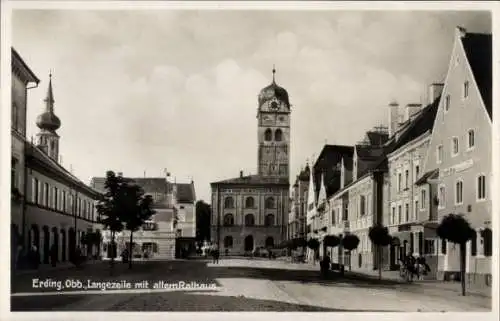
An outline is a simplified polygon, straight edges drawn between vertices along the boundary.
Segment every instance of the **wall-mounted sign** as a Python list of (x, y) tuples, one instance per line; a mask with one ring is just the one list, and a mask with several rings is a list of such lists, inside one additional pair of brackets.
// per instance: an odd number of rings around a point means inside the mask
[(474, 163), (472, 159), (470, 159), (465, 161), (445, 169), (441, 170), (439, 174), (440, 178), (446, 177), (466, 170), (470, 168), (474, 165)]

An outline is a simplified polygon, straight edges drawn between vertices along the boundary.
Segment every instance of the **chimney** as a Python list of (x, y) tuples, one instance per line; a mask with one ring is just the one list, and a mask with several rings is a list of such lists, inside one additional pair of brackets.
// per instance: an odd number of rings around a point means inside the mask
[(407, 104), (405, 110), (405, 117), (404, 119), (405, 121), (412, 120), (417, 113), (422, 109), (422, 104), (412, 103), (411, 104)]
[(243, 172), (244, 171), (240, 170), (240, 178), (243, 178)]
[(456, 26), (455, 30), (455, 34), (457, 38), (462, 38), (466, 36), (467, 30), (464, 28), (460, 26)]
[(399, 119), (399, 105), (397, 102), (393, 102), (389, 104), (389, 136), (392, 136), (397, 131)]
[(428, 104), (432, 104), (442, 93), (444, 86), (444, 84), (442, 83), (434, 83), (429, 86), (428, 97)]

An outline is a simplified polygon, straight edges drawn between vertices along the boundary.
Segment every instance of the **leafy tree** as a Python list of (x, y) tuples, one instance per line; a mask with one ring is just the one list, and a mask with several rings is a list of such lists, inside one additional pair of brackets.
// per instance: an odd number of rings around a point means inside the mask
[(339, 245), (340, 245), (341, 241), (340, 237), (336, 235), (326, 235), (323, 241), (326, 247), (335, 247)]
[(323, 254), (324, 258), (326, 256), (327, 248), (330, 247), (335, 247), (339, 245), (341, 241), (339, 236), (333, 235), (326, 235), (323, 240)]
[(126, 205), (124, 209), (120, 213), (120, 219), (125, 225), (126, 230), (130, 231), (129, 251), (129, 269), (132, 269), (133, 249), (134, 244), (133, 241), (133, 233), (139, 229), (155, 212), (152, 208), (153, 200), (152, 195), (145, 195), (143, 189), (132, 181), (127, 179), (127, 182), (122, 186), (121, 193), (119, 193), (122, 203)]
[(320, 244), (318, 240), (316, 238), (312, 238), (310, 239), (309, 239), (307, 243), (307, 247), (308, 247), (313, 250), (317, 250), (318, 249)]
[(121, 212), (126, 209), (127, 204), (125, 204), (124, 200), (121, 196), (123, 186), (125, 183), (122, 176), (118, 176), (112, 171), (108, 171), (106, 174), (105, 189), (106, 191), (98, 203), (96, 207), (98, 213), (101, 218), (100, 222), (103, 224), (104, 228), (111, 232), (111, 239), (109, 248), (111, 248), (111, 257), (110, 264), (112, 273), (117, 246), (115, 241), (116, 233), (120, 232), (124, 229), (124, 225), (121, 219)]
[(348, 251), (349, 259), (349, 270), (351, 270), (351, 251), (355, 249), (359, 246), (360, 240), (358, 236), (354, 234), (348, 233), (341, 240), (341, 244), (343, 248), (344, 249)]
[(313, 252), (313, 265), (316, 261), (317, 251), (319, 249), (320, 243), (316, 238), (312, 238), (307, 241), (307, 247), (311, 249)]
[(210, 240), (211, 235), (210, 234), (211, 206), (202, 200), (196, 201), (196, 241), (202, 244), (206, 240)]
[(476, 237), (476, 233), (474, 229), (472, 229), (469, 223), (462, 215), (458, 214), (447, 214), (442, 220), (439, 225), (437, 229), (437, 234), (440, 238), (459, 245), (460, 251), (460, 267), (462, 291), (462, 295), (465, 296), (466, 294), (465, 281), (465, 270), (466, 248), (466, 244), (471, 238)]
[(382, 252), (384, 246), (388, 246), (392, 241), (392, 237), (389, 235), (388, 228), (380, 224), (377, 224), (369, 228), (369, 237), (372, 243), (376, 246), (377, 254), (377, 261), (378, 261), (377, 265), (379, 272), (379, 279), (383, 278), (382, 277), (382, 256), (383, 250)]

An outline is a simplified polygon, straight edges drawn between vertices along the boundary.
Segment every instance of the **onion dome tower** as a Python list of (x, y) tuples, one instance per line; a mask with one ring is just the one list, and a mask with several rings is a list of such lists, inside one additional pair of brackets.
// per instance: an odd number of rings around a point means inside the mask
[(46, 99), (44, 101), (46, 106), (44, 112), (37, 117), (36, 124), (40, 130), (37, 136), (37, 146), (42, 150), (50, 157), (54, 160), (58, 162), (59, 148), (59, 136), (56, 132), (61, 126), (61, 122), (54, 112), (54, 99), (52, 85), (52, 74), (49, 74), (49, 82)]

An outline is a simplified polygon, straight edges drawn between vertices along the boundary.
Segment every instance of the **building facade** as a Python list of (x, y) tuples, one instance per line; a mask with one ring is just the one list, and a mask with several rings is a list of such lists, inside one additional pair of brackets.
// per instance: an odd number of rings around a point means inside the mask
[(25, 154), (26, 140), (27, 108), (27, 104), (28, 90), (37, 87), (40, 81), (16, 51), (12, 47), (11, 52), (12, 61), (11, 64), (12, 77), (11, 94), (11, 193), (11, 259), (12, 267), (16, 266), (18, 254), (18, 246), (27, 246), (25, 238), (26, 231), (24, 227), (25, 223), (26, 200), (27, 191)]
[[(410, 253), (415, 256), (424, 256), (432, 271), (436, 271), (434, 250), (435, 232), (431, 232), (422, 224), (418, 212), (427, 206), (427, 191), (423, 191), (415, 184), (423, 175), (423, 165), (428, 152), (434, 122), (443, 85), (436, 83), (429, 86), (429, 104), (423, 108), (416, 104), (410, 104), (405, 107), (406, 117), (403, 118), (403, 122), (398, 124), (394, 133), (395, 144), (392, 151), (387, 155), (389, 168), (388, 208), (384, 217), (384, 221), (394, 239), (393, 243), (390, 247), (388, 268), (396, 269), (406, 255)], [(398, 107), (393, 104), (390, 107), (390, 114), (394, 115), (394, 109)], [(427, 276), (431, 277), (432, 273)]]
[(297, 175), (296, 180), (292, 188), (291, 209), (289, 214), (288, 235), (288, 240), (302, 238), (306, 238), (306, 220), (307, 198), (307, 193), (309, 184), (309, 180), (310, 170), (309, 165), (305, 165), (307, 166)]
[[(420, 211), (422, 221), (430, 217), (429, 225), (437, 225), (445, 215), (452, 213), (463, 215), (475, 230), (477, 234), (467, 245), (466, 270), (468, 282), (486, 284), (491, 276), (492, 236), (491, 232), (492, 206), (491, 184), (492, 180), (492, 35), (469, 33), (461, 27), (457, 27), (447, 75), (440, 102), (424, 167), (426, 178), (416, 183), (429, 191), (429, 207)], [(440, 246), (434, 246), (439, 260), (437, 264), (438, 278), (447, 278), (452, 274), (456, 275), (460, 268), (458, 246), (441, 241)]]
[[(153, 199), (153, 203), (152, 207), (156, 213), (147, 221), (141, 227), (138, 231), (134, 232), (132, 249), (134, 257), (144, 259), (174, 259), (176, 256), (176, 235), (182, 234), (177, 231), (183, 229), (179, 227), (179, 204), (176, 200), (177, 191), (184, 188), (179, 188), (176, 183), (169, 183), (166, 178), (158, 177), (147, 178), (146, 176), (141, 178), (127, 178), (143, 188), (145, 195), (150, 195)], [(121, 254), (125, 249), (129, 247), (130, 237), (130, 232), (126, 230), (115, 234), (116, 249), (112, 246), (111, 233), (108, 229), (102, 232), (103, 238), (102, 251), (104, 260), (110, 260), (113, 256), (115, 260), (121, 260)], [(105, 194), (105, 177), (93, 177), (91, 185), (96, 189)], [(186, 221), (186, 216), (190, 222), (191, 216), (186, 215), (186, 211), (183, 207), (183, 220)], [(182, 202), (187, 202), (189, 198), (185, 198), (183, 194)]]
[(291, 112), (288, 93), (285, 89), (277, 85), (274, 78), (275, 69), (273, 71), (273, 80), (270, 85), (262, 89), (258, 97), (257, 125), (258, 141), (257, 151), (258, 157), (258, 174), (245, 176), (240, 172), (240, 177), (212, 183), (212, 205), (211, 232), (212, 242), (229, 254), (248, 254), (260, 247), (272, 247), (287, 238), (286, 229), (288, 224), (289, 202), (289, 164), (290, 142), (290, 120)]
[(176, 245), (175, 258), (186, 257), (190, 254), (193, 254), (196, 250), (196, 196), (193, 180), (190, 184), (178, 183), (173, 184), (172, 199), (173, 197), (173, 205), (176, 210), (177, 216), (177, 224), (175, 228), (176, 236)]
[[(85, 184), (65, 169), (59, 162), (59, 136), (56, 131), (62, 125), (54, 110), (54, 99), (51, 76), (49, 81), (44, 112), (37, 117), (36, 123), (39, 129), (36, 142), (27, 142), (26, 137), (26, 106), (27, 84), (31, 82), (39, 83), (37, 79), (22, 60), (15, 50), (12, 50), (12, 117), (13, 149), (12, 184), (17, 190), (19, 195), (13, 205), (11, 215), (13, 235), (18, 235), (17, 245), (22, 245), (22, 250), (18, 248), (16, 261), (25, 256), (30, 248), (36, 247), (42, 264), (49, 264), (50, 250), (55, 251), (57, 263), (71, 260), (77, 247), (81, 247), (85, 253), (85, 248), (81, 242), (85, 234), (99, 228), (96, 224), (98, 220), (94, 206), (94, 201), (99, 197), (99, 193)], [(93, 252), (85, 254), (95, 254), (98, 249), (89, 249)]]

